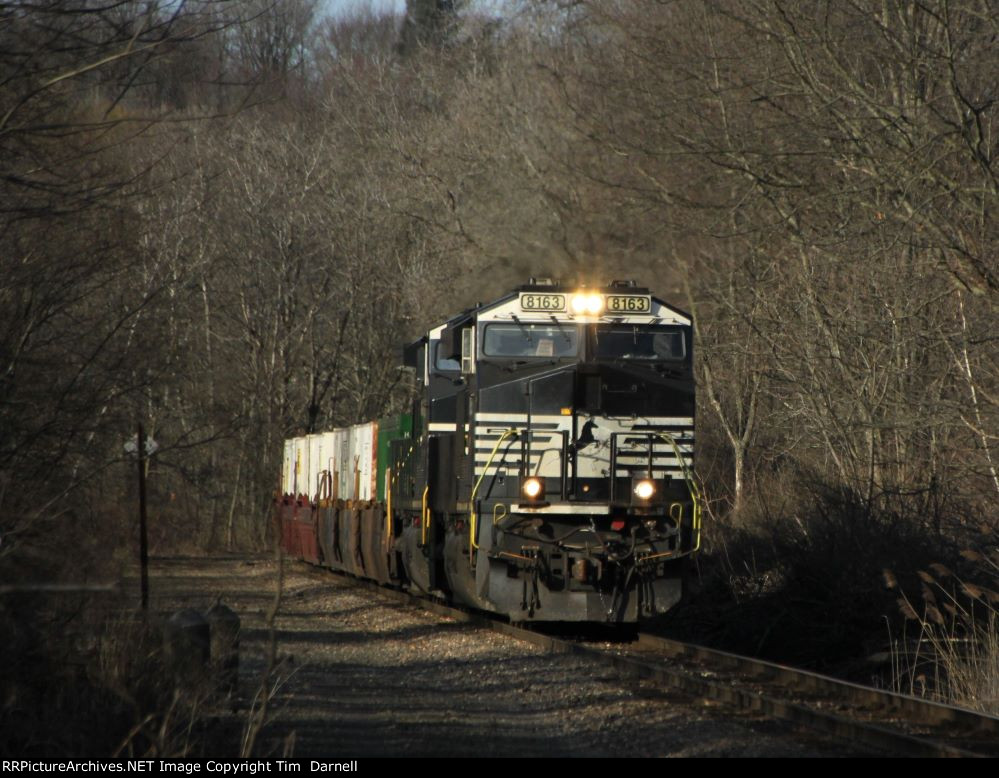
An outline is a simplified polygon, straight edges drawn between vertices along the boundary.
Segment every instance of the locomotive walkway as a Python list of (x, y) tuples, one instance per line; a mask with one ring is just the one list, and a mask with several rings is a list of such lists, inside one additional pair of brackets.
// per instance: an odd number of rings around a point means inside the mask
[[(258, 740), (258, 755), (345, 758), (379, 756), (809, 756), (847, 755), (842, 742), (822, 739), (754, 711), (741, 711), (660, 689), (649, 682), (627, 681), (598, 657), (555, 652), (484, 628), (397, 602), (299, 563), (287, 562), (281, 604), (274, 626), (279, 662), (268, 718)], [(265, 620), (276, 588), (276, 561), (265, 557), (154, 559), (151, 572), (151, 605), (160, 613), (184, 607), (206, 608), (219, 595), (243, 619), (238, 720), (259, 688), (271, 635)]]

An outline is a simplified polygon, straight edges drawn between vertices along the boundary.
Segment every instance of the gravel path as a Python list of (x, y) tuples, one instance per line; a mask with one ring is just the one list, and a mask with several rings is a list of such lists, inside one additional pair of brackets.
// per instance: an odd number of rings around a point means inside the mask
[[(282, 605), (276, 623), (281, 680), (257, 748), (265, 754), (337, 758), (381, 756), (836, 756), (843, 748), (774, 723), (619, 679), (615, 672), (588, 658), (549, 653), (533, 645), (378, 598), (376, 594), (344, 584), (300, 563), (287, 563)], [(269, 635), (264, 619), (276, 586), (276, 562), (266, 559), (156, 559), (151, 574), (152, 606), (161, 611), (182, 607), (205, 607), (219, 594), (243, 619), (240, 675), (242, 696), (247, 699), (259, 687)]]

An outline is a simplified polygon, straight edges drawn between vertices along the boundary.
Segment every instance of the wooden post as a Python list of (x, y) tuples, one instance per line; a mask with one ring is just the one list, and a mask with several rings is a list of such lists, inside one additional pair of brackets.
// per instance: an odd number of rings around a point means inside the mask
[(140, 565), (141, 607), (144, 612), (148, 610), (148, 551), (147, 528), (146, 489), (145, 454), (145, 442), (141, 421), (137, 426), (137, 453), (139, 485), (139, 516), (140, 538)]

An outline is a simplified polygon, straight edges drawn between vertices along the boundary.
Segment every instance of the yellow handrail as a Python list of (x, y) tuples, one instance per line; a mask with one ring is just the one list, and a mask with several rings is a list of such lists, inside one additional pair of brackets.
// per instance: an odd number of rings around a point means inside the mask
[(427, 505), (427, 500), (429, 489), (429, 485), (427, 485), (423, 491), (422, 500), (421, 523), (421, 545), (426, 545), (426, 539), (427, 531), (429, 528), (429, 511)]
[(699, 551), (701, 540), (701, 513), (700, 492), (693, 474), (688, 468), (684, 460), (681, 452), (674, 438), (669, 434), (652, 433), (668, 442), (673, 447), (677, 460), (686, 480), (693, 504), (692, 527), (695, 541), (691, 554)]
[(497, 441), (485, 465), (472, 490), (469, 503), (470, 507), (470, 522), (469, 549), (470, 563), (474, 565), (473, 552), (479, 547), (476, 541), (477, 529), (477, 516), (475, 508), (475, 500), (478, 489), (495, 456), (501, 444), (510, 436), (517, 434), (517, 429), (511, 428), (505, 431)]
[(386, 507), (386, 546), (388, 544), (392, 534), (392, 518), (391, 495), (391, 488), (392, 468), (386, 468), (385, 475)]

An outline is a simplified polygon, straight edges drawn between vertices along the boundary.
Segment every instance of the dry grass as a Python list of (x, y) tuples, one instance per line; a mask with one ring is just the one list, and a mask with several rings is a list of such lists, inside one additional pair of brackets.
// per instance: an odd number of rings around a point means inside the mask
[(0, 609), (0, 631), (12, 637), (0, 647), (0, 689), (0, 751), (24, 756), (75, 756), (86, 753), (123, 757), (181, 757), (195, 755), (213, 725), (220, 697), (209, 674), (180, 683), (164, 662), (160, 629), (137, 614), (119, 609), (108, 603), (68, 608), (66, 599), (33, 598), (12, 609), (8, 598), (7, 608)]
[[(968, 576), (957, 577), (948, 567), (938, 563), (918, 572), (920, 583), (920, 598), (917, 604), (899, 589), (898, 605), (908, 625), (915, 625), (917, 632), (915, 639), (892, 640), (893, 676), (895, 690), (999, 715), (999, 586), (999, 568), (994, 550), (991, 557), (974, 550), (966, 550), (960, 555), (974, 566)], [(885, 582), (889, 588), (897, 588), (897, 579), (886, 569)], [(990, 581), (990, 586), (972, 582), (971, 578)]]
[(157, 627), (141, 619), (125, 618), (108, 623), (98, 656), (100, 684), (111, 691), (127, 708), (134, 723), (111, 754), (116, 757), (186, 757), (196, 753), (215, 699), (219, 697), (212, 678), (207, 671), (191, 678), (178, 678), (165, 661), (161, 633)]

